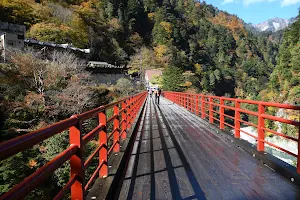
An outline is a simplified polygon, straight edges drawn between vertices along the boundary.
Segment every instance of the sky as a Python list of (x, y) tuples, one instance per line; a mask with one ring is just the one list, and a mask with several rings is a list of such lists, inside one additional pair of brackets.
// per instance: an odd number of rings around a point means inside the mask
[(289, 19), (298, 15), (298, 8), (300, 8), (300, 0), (206, 0), (206, 3), (211, 4), (217, 7), (221, 10), (226, 11), (231, 14), (234, 14), (246, 22), (255, 24), (260, 23), (269, 19), (277, 17), (285, 19)]

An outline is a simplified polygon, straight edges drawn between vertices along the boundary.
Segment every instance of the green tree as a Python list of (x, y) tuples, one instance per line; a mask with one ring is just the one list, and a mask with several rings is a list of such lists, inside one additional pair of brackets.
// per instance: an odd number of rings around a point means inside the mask
[(183, 71), (183, 70), (177, 67), (174, 67), (170, 66), (172, 67), (167, 67), (163, 72), (163, 78), (162, 82), (163, 86), (163, 90), (172, 91), (182, 91), (183, 89), (182, 85), (184, 84), (184, 76), (182, 75)]

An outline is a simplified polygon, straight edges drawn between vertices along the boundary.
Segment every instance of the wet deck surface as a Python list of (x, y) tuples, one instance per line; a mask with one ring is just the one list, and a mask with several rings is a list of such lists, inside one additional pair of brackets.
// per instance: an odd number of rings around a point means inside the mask
[(133, 149), (123, 184), (118, 199), (125, 199), (210, 199), (214, 200), (223, 199), (230, 199), (234, 200), (241, 199), (281, 199), (300, 199), (300, 192), (299, 188), (282, 177), (278, 174), (262, 164), (250, 155), (215, 133), (199, 118), (182, 108), (162, 98), (159, 106), (155, 105), (153, 101), (148, 98), (142, 120)]

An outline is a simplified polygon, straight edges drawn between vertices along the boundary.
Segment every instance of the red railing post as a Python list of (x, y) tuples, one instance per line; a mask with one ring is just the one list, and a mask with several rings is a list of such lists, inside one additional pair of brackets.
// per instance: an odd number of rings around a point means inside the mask
[(184, 106), (183, 99), (183, 94), (180, 93), (180, 106)]
[(131, 127), (131, 114), (132, 116), (131, 107), (132, 99), (133, 98), (129, 97), (127, 103), (128, 101), (127, 106), (127, 118), (126, 123), (127, 121), (126, 125), (127, 123), (127, 129), (128, 131)]
[(121, 134), (122, 134), (121, 138), (124, 139), (126, 139), (127, 135), (126, 126), (127, 119), (126, 106), (126, 100), (122, 102), (122, 111), (123, 109), (122, 114), (122, 130)]
[(192, 111), (194, 114), (196, 109), (195, 108), (196, 103), (195, 102), (196, 100), (195, 95), (192, 95), (192, 105), (193, 103), (192, 107)]
[(204, 120), (205, 116), (205, 97), (203, 94), (201, 97), (201, 118), (203, 118)]
[(213, 117), (213, 110), (212, 112), (213, 108), (213, 103), (212, 105), (213, 101), (212, 97), (209, 97), (209, 122), (212, 123), (214, 122)]
[(99, 133), (99, 144), (101, 148), (100, 147), (99, 154), (99, 165), (103, 165), (100, 167), (99, 174), (99, 178), (104, 178), (108, 176), (108, 169), (107, 146), (107, 119), (106, 112), (104, 109), (104, 111), (99, 113), (98, 116), (99, 120), (99, 124), (104, 126), (104, 127)]
[(235, 121), (234, 119), (235, 123), (235, 135), (234, 133), (235, 138), (240, 138), (240, 120), (239, 122), (240, 118), (240, 112), (237, 110), (240, 109), (240, 103), (236, 98), (235, 103)]
[(258, 135), (257, 146), (257, 150), (260, 151), (264, 151), (264, 138), (265, 136), (263, 128), (265, 128), (264, 117), (263, 119), (262, 114), (264, 114), (264, 110), (265, 110), (263, 105), (260, 103), (259, 102), (258, 109), (258, 126), (257, 131)]
[(192, 95), (189, 94), (189, 109), (191, 113), (192, 111), (193, 106), (192, 103), (193, 103), (192, 100)]
[(192, 95), (188, 94), (188, 101), (187, 99), (188, 103), (188, 110), (191, 111), (192, 111), (192, 107), (191, 96)]
[(114, 143), (116, 143), (113, 150), (115, 152), (119, 152), (120, 150), (120, 139), (119, 124), (120, 126), (119, 117), (119, 106), (118, 104), (114, 106), (114, 115), (117, 116), (114, 120), (114, 130), (115, 130), (114, 134), (113, 138), (114, 136)]
[(71, 199), (74, 200), (83, 200), (85, 195), (84, 186), (85, 175), (84, 172), (84, 159), (83, 152), (84, 146), (83, 148), (81, 129), (82, 131), (82, 124), (81, 120), (78, 119), (77, 115), (75, 115), (70, 118), (77, 118), (78, 120), (76, 127), (74, 126), (70, 127), (69, 130), (69, 139), (70, 145), (74, 145), (78, 146), (79, 149), (77, 153), (70, 158), (70, 164), (71, 172), (70, 177), (76, 176), (78, 177), (71, 187)]
[(220, 129), (224, 129), (224, 106), (223, 108), (224, 102), (224, 100), (221, 96), (220, 101), (220, 105), (219, 109), (220, 115)]
[(190, 96), (191, 95), (187, 94), (187, 110), (191, 111), (191, 107)]
[(194, 110), (194, 100), (193, 96), (195, 95), (190, 95), (190, 110), (193, 114)]
[(297, 173), (300, 174), (300, 126), (298, 126), (298, 148), (297, 163)]
[(138, 97), (136, 97), (134, 102), (133, 105), (134, 114), (132, 119), (132, 123), (133, 123), (135, 118), (137, 114), (138, 104)]
[(196, 98), (195, 103), (196, 104), (195, 107), (195, 113), (198, 117), (199, 113), (199, 95), (196, 94), (195, 97)]

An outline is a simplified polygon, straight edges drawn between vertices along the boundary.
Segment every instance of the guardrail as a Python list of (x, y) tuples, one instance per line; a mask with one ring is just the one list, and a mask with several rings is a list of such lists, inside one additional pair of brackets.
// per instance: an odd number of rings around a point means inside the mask
[[(70, 168), (71, 172), (70, 179), (54, 199), (61, 199), (69, 189), (71, 192), (71, 199), (85, 199), (85, 194), (94, 181), (98, 177), (103, 178), (108, 176), (108, 159), (112, 152), (120, 152), (120, 142), (126, 138), (127, 130), (129, 130), (145, 100), (148, 94), (144, 92), (128, 98), (126, 98), (118, 101), (86, 112), (81, 114), (75, 115), (70, 118), (51, 125), (30, 133), (23, 135), (0, 144), (0, 161), (12, 156), (29, 148), (65, 130), (69, 130), (69, 140), (70, 146), (32, 174), (0, 197), (0, 199), (22, 199), (38, 186), (57, 169), (70, 159)], [(94, 138), (97, 134), (99, 138), (97, 148), (85, 161), (84, 156), (84, 149), (87, 143)], [(99, 125), (86, 134), (83, 134), (82, 127), (84, 121), (98, 116)], [(90, 165), (92, 160), (95, 156), (99, 156), (99, 162), (98, 166), (90, 178), (86, 182), (85, 177), (85, 171)], [(109, 109), (113, 109), (113, 115), (108, 118), (106, 113)], [(114, 126), (112, 132), (107, 133), (108, 127), (111, 123)]]
[[(300, 174), (300, 144), (299, 140), (300, 134), (300, 122), (275, 116), (270, 115), (266, 113), (266, 108), (269, 107), (293, 110), (298, 111), (300, 110), (300, 106), (285, 104), (240, 99), (207, 95), (175, 92), (163, 92), (164, 97), (196, 114), (201, 116), (202, 119), (208, 118), (210, 123), (218, 121), (220, 129), (224, 129), (226, 126), (233, 129), (235, 138), (240, 138), (240, 132), (242, 132), (257, 140), (257, 151), (265, 151), (265, 144), (269, 145), (277, 149), (297, 158), (297, 173)], [(269, 132), (273, 134), (289, 140), (297, 142), (298, 146), (298, 155), (288, 150), (270, 142), (265, 139), (265, 132)], [(269, 120), (292, 125), (298, 128), (298, 138), (292, 137), (282, 133), (270, 129), (265, 126), (265, 120)], [(241, 123), (257, 128), (257, 136), (256, 136), (241, 129)], [(257, 124), (252, 123), (241, 118), (241, 113), (257, 117)], [(254, 109), (250, 110), (242, 107), (246, 104), (254, 105)], [(233, 120), (232, 124), (226, 122), (225, 118)], [(226, 114), (226, 111), (233, 111), (234, 115)], [(300, 116), (299, 112), (298, 116)]]

